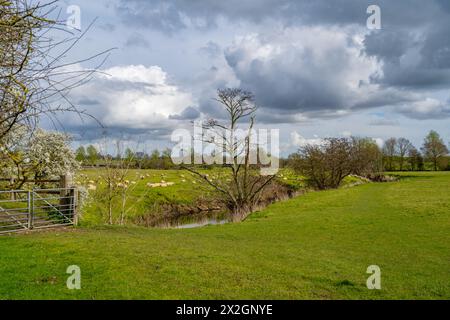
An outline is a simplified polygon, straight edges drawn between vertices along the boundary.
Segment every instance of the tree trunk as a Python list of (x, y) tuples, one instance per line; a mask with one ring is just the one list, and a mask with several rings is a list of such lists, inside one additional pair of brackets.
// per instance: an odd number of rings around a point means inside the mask
[(253, 210), (247, 205), (241, 205), (239, 206), (233, 210), (232, 217), (232, 222), (240, 222), (244, 220), (248, 217), (248, 215), (252, 213)]
[(110, 200), (109, 205), (109, 224), (111, 225), (113, 224), (112, 215), (112, 204)]

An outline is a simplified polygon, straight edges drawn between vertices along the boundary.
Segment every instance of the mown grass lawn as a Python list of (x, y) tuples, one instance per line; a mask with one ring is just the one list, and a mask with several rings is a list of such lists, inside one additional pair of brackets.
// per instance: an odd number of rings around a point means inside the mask
[[(399, 182), (382, 184), (370, 184), (333, 191), (311, 193), (289, 201), (273, 205), (242, 223), (183, 230), (148, 229), (133, 227), (112, 227), (80, 228), (66, 232), (52, 232), (0, 237), (0, 299), (30, 298), (97, 299), (332, 299), (450, 299), (450, 173), (410, 173)], [(66, 267), (74, 264), (80, 266), (82, 271), (82, 290), (72, 292), (66, 288)], [(382, 273), (382, 290), (370, 290), (366, 289), (367, 267), (374, 264), (380, 266)]]

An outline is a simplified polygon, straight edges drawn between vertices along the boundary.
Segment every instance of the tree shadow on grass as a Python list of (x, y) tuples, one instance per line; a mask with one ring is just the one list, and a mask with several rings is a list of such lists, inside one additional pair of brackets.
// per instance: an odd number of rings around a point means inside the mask
[(399, 179), (399, 180), (412, 179), (432, 179), (435, 177), (431, 174), (433, 173), (426, 173), (418, 174), (410, 173), (412, 174), (405, 175), (391, 174), (391, 176), (393, 176)]

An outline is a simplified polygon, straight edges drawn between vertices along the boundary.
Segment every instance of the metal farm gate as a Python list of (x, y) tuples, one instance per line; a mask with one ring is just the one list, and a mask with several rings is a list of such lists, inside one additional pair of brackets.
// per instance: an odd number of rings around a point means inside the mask
[(4, 191), (0, 191), (0, 234), (36, 229), (50, 228), (55, 227), (72, 225), (76, 224), (77, 192), (76, 188), (58, 188), (54, 189), (34, 189), (30, 191), (18, 190)]

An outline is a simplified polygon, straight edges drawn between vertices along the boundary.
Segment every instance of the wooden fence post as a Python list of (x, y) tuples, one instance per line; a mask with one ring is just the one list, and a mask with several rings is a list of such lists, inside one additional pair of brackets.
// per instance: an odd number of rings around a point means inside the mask
[(72, 174), (68, 173), (66, 173), (66, 174), (60, 177), (60, 188), (67, 189), (71, 187), (72, 187), (73, 183), (73, 179)]
[(72, 205), (73, 215), (73, 222), (76, 227), (78, 224), (78, 190), (75, 186), (71, 191), (72, 195), (72, 198), (71, 198), (73, 201)]
[(60, 179), (60, 189), (61, 187), (60, 195), (61, 199), (60, 200), (60, 208), (61, 212), (65, 215), (67, 215), (71, 213), (70, 209), (72, 209), (72, 203), (71, 198), (72, 194), (70, 189), (73, 185), (73, 179), (71, 174), (69, 173), (65, 173), (67, 174), (61, 176)]
[(27, 193), (27, 197), (28, 215), (28, 230), (31, 230), (33, 227), (33, 220), (34, 208), (33, 210), (34, 204), (33, 193), (32, 191), (28, 191)]
[[(15, 181), (15, 180), (12, 176), (10, 179), (10, 185), (13, 190), (15, 188), (13, 188)], [(11, 200), (16, 200), (16, 197), (14, 192), (12, 192), (11, 195)]]

